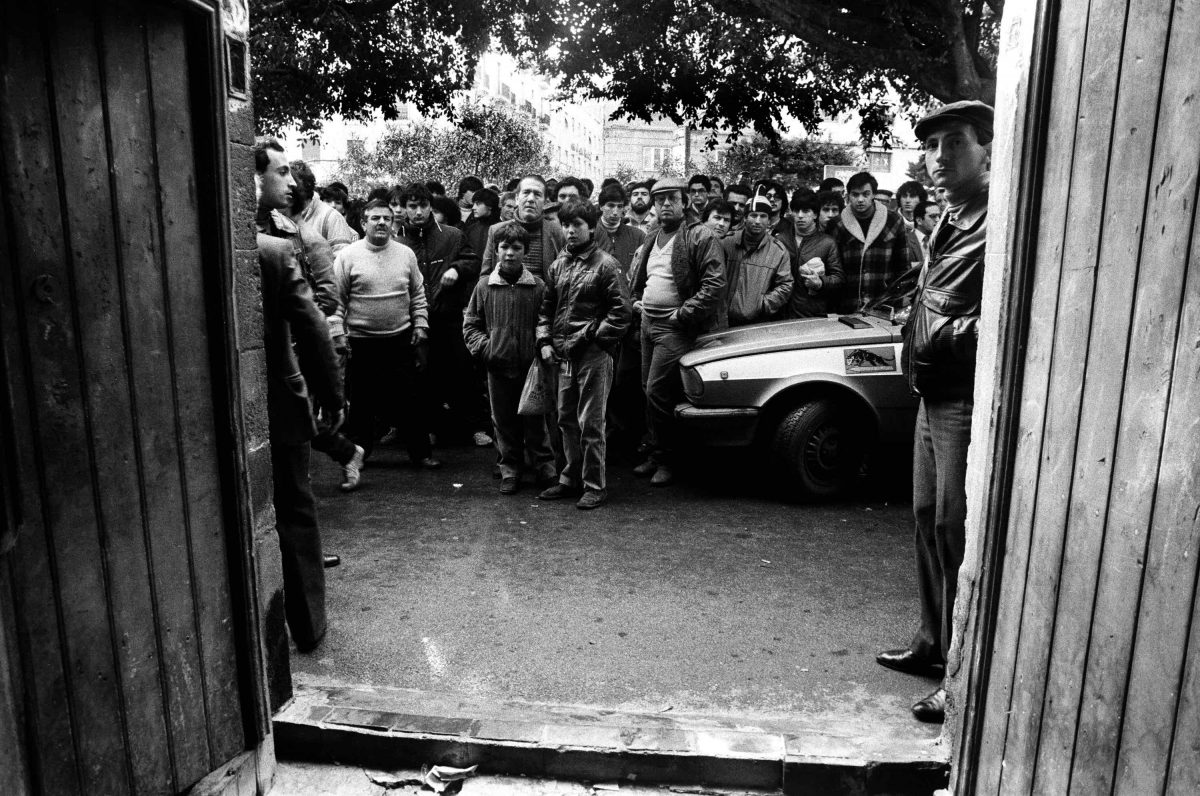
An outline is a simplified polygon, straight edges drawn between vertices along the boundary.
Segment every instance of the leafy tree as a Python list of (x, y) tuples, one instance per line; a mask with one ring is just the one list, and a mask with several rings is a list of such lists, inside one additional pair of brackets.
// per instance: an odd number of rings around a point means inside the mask
[(464, 176), (472, 175), (502, 184), (513, 176), (528, 172), (545, 172), (549, 167), (545, 142), (533, 119), (526, 114), (500, 105), (469, 103), (459, 109), (457, 126), (449, 128), (426, 120), (409, 125), (389, 124), (374, 149), (368, 149), (362, 141), (349, 142), (346, 157), (339, 162), (337, 176), (356, 195), (366, 194), (374, 185), (390, 185), (435, 179), (451, 187)]
[(834, 143), (794, 138), (773, 141), (757, 135), (748, 140), (736, 143), (717, 157), (713, 168), (714, 172), (732, 177), (745, 171), (752, 181), (770, 179), (780, 183), (790, 190), (806, 185), (815, 185), (824, 177), (824, 165), (853, 165), (862, 162), (861, 154), (853, 148)]
[(256, 105), (265, 131), (296, 123), (308, 130), (333, 113), (356, 119), (377, 110), (394, 119), (400, 102), (414, 101), (423, 113), (450, 112), (452, 92), (470, 87), (477, 57), (491, 41), (560, 80), (565, 94), (616, 100), (616, 115), (648, 120), (659, 115), (709, 131), (753, 129), (764, 137), (777, 137), (787, 113), (811, 132), (821, 120), (856, 110), (861, 116), (863, 138), (887, 143), (892, 115), (889, 86), (899, 93), (902, 108), (914, 116), (933, 100), (994, 99), (997, 38), (1004, 0), (608, 0), (443, 0), (437, 3), (390, 0), (250, 0)]
[(927, 171), (924, 157), (920, 156), (909, 163), (905, 173), (910, 179), (918, 182), (930, 189), (933, 187)]

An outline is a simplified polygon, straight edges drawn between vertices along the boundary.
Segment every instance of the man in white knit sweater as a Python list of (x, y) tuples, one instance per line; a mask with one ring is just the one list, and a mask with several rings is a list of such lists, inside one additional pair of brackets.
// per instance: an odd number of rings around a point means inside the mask
[(422, 377), (429, 327), (426, 291), (413, 250), (391, 238), (393, 212), (384, 200), (373, 200), (362, 210), (366, 237), (341, 249), (334, 262), (334, 281), (351, 353), (347, 368), (347, 390), (351, 407), (346, 434), (369, 455), (377, 437), (377, 431), (390, 425), (399, 430), (412, 463), (431, 470), (442, 466), (433, 454), (422, 391)]

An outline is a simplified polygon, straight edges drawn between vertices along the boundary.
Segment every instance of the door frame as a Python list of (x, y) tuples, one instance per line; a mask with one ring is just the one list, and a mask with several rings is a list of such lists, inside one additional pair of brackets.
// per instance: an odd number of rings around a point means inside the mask
[(211, 264), (205, 286), (206, 313), (211, 329), (210, 340), (218, 458), (230, 580), (239, 681), (246, 750), (254, 749), (270, 732), (271, 723), (254, 550), (254, 524), (242, 389), (236, 301), (236, 262), (233, 245), (232, 204), (227, 116), (229, 80), (220, 0), (158, 0), (185, 11), (190, 17), (186, 26), (187, 48), (198, 57), (188, 67), (197, 166), (209, 166), (210, 180), (197, 179), (199, 223), (202, 231), (203, 261)]
[(1015, 0), (1007, 4), (1001, 30), (989, 204), (989, 219), (971, 444), (967, 460), (968, 536), (958, 583), (952, 646), (947, 664), (947, 686), (953, 696), (943, 737), (951, 751), (950, 790), (957, 796), (971, 796), (976, 792), (974, 774), (985, 751), (981, 748), (997, 618), (999, 610), (1015, 456), (1018, 441), (1025, 347), (1030, 327), (1034, 265), (1041, 205), (1041, 177), (1044, 167), (1059, 5), (1051, 0)]

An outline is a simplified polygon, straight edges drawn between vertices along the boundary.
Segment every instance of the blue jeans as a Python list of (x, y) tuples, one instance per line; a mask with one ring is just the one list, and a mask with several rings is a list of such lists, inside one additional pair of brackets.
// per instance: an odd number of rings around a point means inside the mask
[(603, 492), (606, 488), (606, 415), (607, 401), (613, 378), (613, 357), (592, 344), (581, 356), (559, 364), (558, 373), (558, 420), (566, 463), (559, 477), (560, 483), (573, 487), (579, 486), (581, 481), (584, 488)]
[(545, 416), (519, 416), (518, 409), (525, 378), (525, 373), (510, 374), (492, 371), (487, 371), (488, 391), (498, 453), (498, 462), (502, 478), (519, 477), (523, 466), (530, 466), (538, 482), (556, 477), (555, 456), (548, 439)]
[(674, 412), (676, 405), (685, 398), (678, 362), (693, 346), (694, 339), (684, 332), (678, 322), (670, 319), (652, 319), (643, 314), (641, 331), (642, 379), (646, 402), (646, 420), (651, 446), (651, 460), (659, 464), (668, 463), (678, 445), (677, 438), (678, 433)]
[(915, 653), (944, 662), (950, 645), (958, 572), (962, 560), (965, 540), (966, 494), (966, 468), (973, 403), (971, 399), (932, 400), (922, 399), (917, 417), (914, 446), (913, 501), (921, 624), (910, 646)]

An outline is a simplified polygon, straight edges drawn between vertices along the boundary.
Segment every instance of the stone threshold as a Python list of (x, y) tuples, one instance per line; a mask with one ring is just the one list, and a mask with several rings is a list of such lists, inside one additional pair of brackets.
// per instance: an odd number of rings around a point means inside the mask
[(481, 773), (511, 774), (595, 782), (618, 781), (769, 789), (788, 794), (929, 794), (947, 783), (948, 751), (934, 739), (864, 739), (821, 731), (821, 722), (806, 719), (752, 721), (703, 715), (621, 713), (582, 707), (484, 701), (412, 689), (312, 684), (296, 685), (294, 698), (273, 718), (277, 754), (284, 759), (347, 764), (383, 769), (418, 768), (422, 765), (479, 766)]

